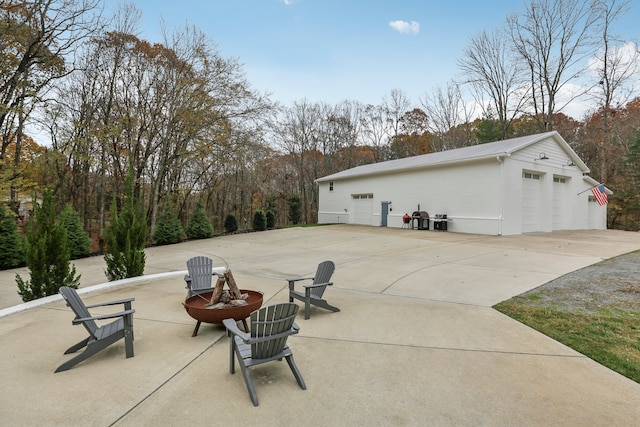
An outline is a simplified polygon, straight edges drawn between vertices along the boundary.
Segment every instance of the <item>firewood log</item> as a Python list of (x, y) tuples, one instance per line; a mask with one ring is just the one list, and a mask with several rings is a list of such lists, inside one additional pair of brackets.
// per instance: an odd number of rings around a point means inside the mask
[(239, 299), (241, 298), (241, 294), (231, 271), (230, 270), (226, 272), (225, 272), (224, 276), (228, 285), (232, 300), (233, 299)]
[(223, 278), (218, 278), (210, 301), (210, 304), (215, 304), (219, 302), (223, 292), (224, 282), (225, 284), (225, 279)]

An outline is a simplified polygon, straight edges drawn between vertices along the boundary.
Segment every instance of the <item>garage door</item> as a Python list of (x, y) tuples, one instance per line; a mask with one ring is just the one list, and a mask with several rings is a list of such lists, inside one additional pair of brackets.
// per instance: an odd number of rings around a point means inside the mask
[(373, 210), (373, 194), (353, 194), (352, 197), (352, 208), (353, 216), (352, 223), (357, 224), (370, 225), (372, 224)]
[(568, 199), (568, 187), (567, 183), (568, 179), (563, 177), (553, 177), (553, 193), (552, 230), (562, 230), (570, 228), (568, 222), (568, 209), (567, 205)]
[(528, 172), (523, 172), (522, 187), (522, 232), (533, 232), (541, 230), (541, 205), (540, 201), (541, 191), (541, 175), (536, 173)]

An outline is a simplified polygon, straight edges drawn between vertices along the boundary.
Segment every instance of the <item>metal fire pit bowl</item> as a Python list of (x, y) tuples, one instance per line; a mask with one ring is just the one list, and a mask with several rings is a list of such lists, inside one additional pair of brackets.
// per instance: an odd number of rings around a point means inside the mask
[(189, 316), (198, 321), (192, 336), (196, 336), (201, 322), (217, 324), (222, 324), (223, 319), (232, 318), (237, 321), (242, 320), (246, 331), (248, 332), (248, 327), (245, 319), (254, 311), (260, 308), (263, 302), (263, 292), (240, 289), (240, 292), (249, 294), (246, 305), (232, 307), (211, 309), (204, 306), (210, 302), (213, 291), (193, 296), (185, 300), (183, 305)]

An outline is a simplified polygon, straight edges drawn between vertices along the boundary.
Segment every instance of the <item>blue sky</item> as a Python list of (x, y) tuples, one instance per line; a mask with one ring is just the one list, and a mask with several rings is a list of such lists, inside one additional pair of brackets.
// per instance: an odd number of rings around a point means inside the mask
[[(238, 58), (252, 87), (262, 92), (270, 92), (272, 99), (287, 105), (304, 98), (313, 102), (320, 101), (335, 103), (348, 99), (377, 105), (393, 89), (400, 89), (418, 106), (418, 100), (438, 86), (444, 86), (458, 74), (456, 62), (472, 37), (483, 30), (490, 30), (502, 26), (507, 15), (522, 10), (522, 0), (453, 1), (441, 0), (137, 0), (132, 1), (143, 13), (140, 37), (153, 42), (161, 41), (160, 31), (162, 19), (170, 28), (180, 28), (186, 23), (195, 26), (215, 41), (222, 56)], [(637, 40), (640, 35), (637, 25), (640, 20), (640, 5), (634, 3), (632, 11), (616, 24), (617, 30), (624, 38)]]

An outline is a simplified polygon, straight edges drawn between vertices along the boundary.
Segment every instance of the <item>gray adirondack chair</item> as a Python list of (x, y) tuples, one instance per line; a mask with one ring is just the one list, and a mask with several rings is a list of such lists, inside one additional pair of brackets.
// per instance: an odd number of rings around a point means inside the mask
[(210, 258), (202, 256), (197, 256), (189, 259), (187, 262), (188, 275), (185, 275), (184, 279), (187, 285), (187, 298), (207, 292), (213, 291), (212, 276), (214, 275), (213, 268), (213, 260)]
[[(331, 261), (324, 261), (318, 265), (315, 276), (311, 277), (293, 278), (287, 279), (289, 286), (289, 302), (293, 302), (295, 298), (305, 303), (305, 319), (310, 319), (310, 306), (313, 305), (335, 312), (340, 312), (339, 308), (329, 304), (322, 298), (327, 286), (334, 285), (330, 280), (335, 268), (335, 264)], [(312, 280), (312, 284), (304, 285), (304, 292), (295, 290), (295, 283), (301, 281)]]
[(230, 356), (230, 373), (235, 374), (235, 357), (237, 359), (249, 393), (254, 406), (258, 406), (258, 398), (251, 378), (250, 367), (264, 363), (285, 358), (299, 385), (302, 389), (306, 389), (305, 383), (294, 361), (292, 352), (287, 345), (287, 338), (291, 335), (298, 333), (299, 328), (295, 321), (298, 310), (298, 305), (291, 303), (282, 303), (255, 310), (250, 316), (250, 332), (246, 333), (240, 330), (235, 319), (224, 319), (223, 323), (231, 337)]
[[(134, 337), (133, 330), (133, 313), (136, 311), (131, 308), (131, 303), (135, 298), (130, 298), (87, 306), (83, 302), (75, 289), (64, 286), (58, 290), (77, 317), (71, 322), (73, 325), (82, 324), (89, 333), (89, 337), (70, 347), (64, 354), (74, 353), (82, 348), (87, 347), (84, 351), (58, 367), (55, 372), (59, 372), (67, 370), (112, 344), (124, 338), (126, 358), (134, 357), (133, 341)], [(124, 310), (116, 313), (92, 316), (88, 309), (121, 304), (124, 306)], [(115, 321), (99, 327), (96, 320), (115, 319)]]

